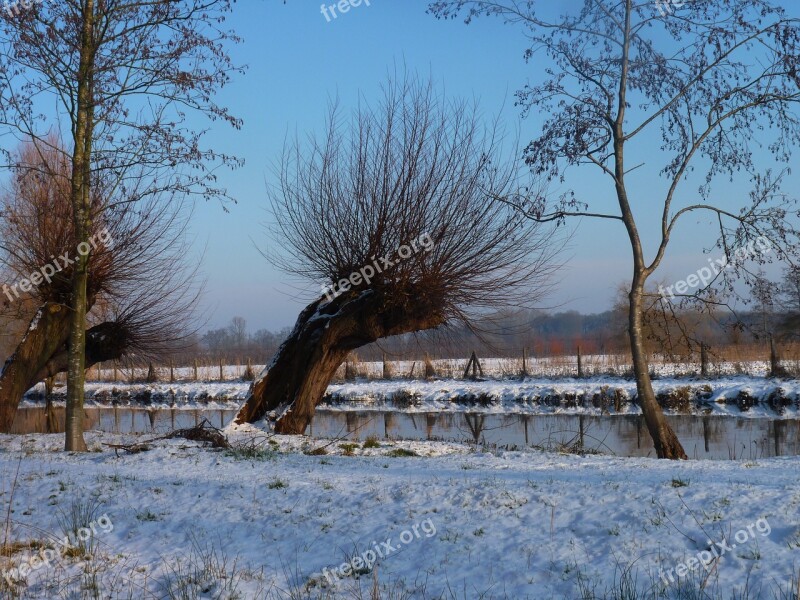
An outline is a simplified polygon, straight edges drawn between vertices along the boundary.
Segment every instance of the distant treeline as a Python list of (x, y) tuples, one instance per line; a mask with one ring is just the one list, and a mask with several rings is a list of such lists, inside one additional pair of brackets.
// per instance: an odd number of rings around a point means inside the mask
[[(627, 335), (627, 310), (621, 300), (613, 309), (595, 314), (582, 314), (576, 311), (548, 312), (540, 311), (504, 312), (483, 318), (470, 330), (460, 326), (386, 339), (359, 349), (357, 354), (360, 360), (380, 360), (384, 355), (393, 360), (417, 360), (427, 353), (433, 358), (465, 358), (473, 349), (481, 356), (520, 357), (524, 348), (531, 357), (574, 355), (579, 347), (583, 354), (627, 354), (629, 350)], [(655, 312), (649, 318), (649, 353), (672, 354), (676, 361), (697, 356), (700, 341), (714, 348), (767, 346), (769, 333), (783, 344), (796, 340), (800, 327), (800, 313), (789, 306), (782, 306), (775, 310), (768, 306), (755, 305), (750, 311), (738, 313), (738, 325), (733, 315), (696, 314), (688, 310), (668, 315)], [(215, 328), (191, 337), (180, 344), (181, 350), (155, 361), (162, 364), (191, 365), (196, 358), (206, 363), (246, 364), (248, 359), (255, 364), (264, 364), (270, 360), (291, 331), (290, 326), (276, 331), (260, 329), (251, 332), (245, 319), (236, 316), (227, 327)], [(24, 333), (24, 320), (7, 319), (3, 322), (0, 350), (5, 358), (13, 347), (12, 342)]]
[[(384, 355), (394, 360), (409, 360), (422, 358), (426, 353), (435, 358), (465, 358), (473, 349), (482, 356), (519, 357), (524, 349), (533, 357), (573, 355), (579, 347), (583, 354), (627, 354), (629, 350), (627, 334), (627, 312), (622, 305), (597, 314), (582, 314), (576, 311), (549, 313), (541, 311), (503, 313), (485, 317), (471, 329), (461, 326), (386, 339), (359, 349), (357, 355), (362, 360), (380, 360)], [(738, 313), (738, 322), (732, 315), (720, 316), (685, 312), (677, 315), (653, 315), (649, 328), (650, 340), (648, 352), (671, 355), (677, 360), (696, 355), (701, 342), (717, 348), (735, 346), (767, 345), (770, 332), (783, 343), (792, 340), (800, 319), (792, 311), (766, 314), (758, 311)], [(268, 363), (292, 328), (273, 332), (263, 329), (249, 333), (245, 319), (236, 317), (228, 327), (210, 330), (197, 340), (197, 345), (184, 353), (189, 360), (198, 357), (213, 361), (223, 360), (232, 364), (249, 359), (258, 364)]]

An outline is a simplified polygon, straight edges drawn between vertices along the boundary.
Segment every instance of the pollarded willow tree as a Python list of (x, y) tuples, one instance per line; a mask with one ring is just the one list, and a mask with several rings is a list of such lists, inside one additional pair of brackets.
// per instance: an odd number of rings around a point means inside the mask
[(247, 401), (237, 417), (238, 423), (275, 419), (277, 432), (303, 433), (335, 372), (350, 351), (388, 336), (439, 328), (455, 321), (468, 321), (473, 313), (510, 305), (531, 305), (546, 290), (558, 244), (552, 227), (534, 223), (508, 206), (488, 200), (494, 195), (513, 194), (517, 188), (518, 165), (503, 160), (497, 131), (484, 129), (473, 107), (446, 100), (431, 86), (412, 79), (386, 85), (381, 101), (371, 106), (364, 101), (348, 122), (341, 121), (332, 107), (325, 136), (287, 145), (277, 173), (279, 182), (271, 196), (277, 239), (284, 250), (272, 258), (287, 272), (313, 282), (330, 284), (302, 311), (293, 330), (274, 358), (252, 385)]
[[(764, 236), (777, 251), (773, 256), (757, 255), (755, 261), (793, 260), (798, 250), (795, 202), (780, 191), (781, 176), (769, 170), (776, 163), (787, 163), (800, 138), (800, 123), (796, 109), (800, 95), (800, 21), (772, 0), (721, 0), (667, 4), (669, 11), (646, 0), (584, 0), (565, 7), (532, 0), (440, 0), (430, 3), (430, 11), (440, 18), (496, 16), (523, 28), (530, 44), (524, 58), (547, 65), (541, 80), (518, 91), (518, 101), (526, 115), (535, 111), (543, 116), (542, 132), (526, 148), (525, 157), (533, 172), (545, 180), (564, 182), (575, 168), (592, 168), (606, 178), (619, 208), (612, 211), (592, 210), (590, 200), (567, 193), (554, 212), (530, 195), (502, 198), (539, 223), (576, 217), (617, 221), (625, 231), (632, 251), (633, 267), (628, 293), (628, 330), (639, 402), (659, 458), (687, 458), (654, 396), (645, 349), (644, 317), (648, 295), (645, 286), (661, 264), (677, 226), (691, 217), (706, 219), (710, 226), (709, 247), (716, 245), (732, 268), (714, 269), (696, 293), (685, 285), (668, 299), (688, 300), (712, 306), (722, 303), (713, 286), (732, 292), (737, 276), (754, 277), (735, 252)], [(752, 193), (735, 196), (719, 185), (720, 180), (752, 185)], [(656, 215), (654, 244), (644, 234), (648, 207)], [(632, 170), (641, 178), (649, 168), (647, 189), (630, 185)]]
[[(225, 190), (217, 188), (215, 169), (222, 165), (237, 166), (237, 159), (203, 146), (204, 128), (186, 117), (191, 112), (238, 128), (242, 123), (215, 101), (218, 92), (238, 70), (227, 55), (227, 45), (238, 41), (237, 36), (225, 28), (225, 20), (232, 7), (232, 0), (65, 0), (57, 2), (20, 3), (12, 10), (0, 12), (0, 133), (31, 141), (43, 156), (47, 150), (61, 151), (47, 142), (52, 131), (69, 131), (70, 137), (66, 153), (70, 166), (70, 209), (74, 239), (79, 244), (88, 243), (94, 229), (93, 218), (102, 218), (102, 211), (92, 206), (95, 180), (115, 178), (114, 187), (124, 190), (133, 183), (149, 177), (148, 194), (199, 194), (205, 197), (225, 197)], [(71, 272), (69, 359), (67, 377), (66, 450), (86, 451), (83, 435), (83, 405), (85, 366), (86, 324), (90, 255), (79, 255)]]
[[(197, 292), (196, 266), (189, 264), (185, 232), (189, 215), (184, 202), (165, 196), (142, 193), (152, 182), (147, 176), (136, 184), (130, 179), (125, 194), (114, 186), (114, 177), (95, 179), (91, 207), (102, 214), (93, 214), (88, 256), (86, 346), (84, 359), (87, 368), (100, 362), (128, 357), (154, 358), (168, 354), (190, 334)], [(65, 153), (53, 150), (42, 153), (31, 143), (23, 145), (14, 160), (18, 165), (7, 188), (0, 192), (0, 266), (4, 282), (0, 302), (13, 310), (32, 306), (31, 324), (0, 371), (0, 432), (9, 432), (23, 394), (37, 383), (68, 369), (71, 284), (75, 258), (79, 251), (70, 216), (71, 168)], [(58, 140), (50, 139), (51, 146), (58, 147)]]

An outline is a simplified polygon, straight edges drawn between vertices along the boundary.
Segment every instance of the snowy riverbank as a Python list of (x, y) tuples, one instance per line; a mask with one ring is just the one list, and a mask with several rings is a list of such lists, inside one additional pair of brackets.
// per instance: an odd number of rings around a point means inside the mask
[[(297, 437), (266, 438), (265, 433), (247, 427), (231, 437), (242, 446), (234, 453), (205, 449), (185, 440), (159, 441), (142, 454), (117, 454), (103, 443), (142, 439), (93, 433), (88, 436), (92, 454), (60, 454), (61, 436), (0, 436), (0, 508), (4, 517), (10, 508), (10, 541), (53, 545), (63, 536), (58, 515), (72, 512), (78, 502), (91, 503), (96, 518), (105, 515), (113, 524), (113, 531), (96, 530), (91, 560), (72, 553), (28, 574), (24, 598), (58, 598), (67, 590), (93, 585), (109, 597), (163, 598), (368, 598), (373, 584), (382, 590), (380, 598), (599, 598), (628, 574), (637, 580), (640, 593), (651, 588), (673, 597), (681, 585), (697, 588), (707, 571), (679, 566), (713, 546), (718, 552), (709, 565), (708, 598), (731, 598), (732, 590), (749, 585), (749, 598), (791, 598), (787, 588), (800, 567), (800, 458), (777, 458), (757, 461), (680, 462), (523, 452), (491, 452), (469, 445), (422, 442), (383, 443), (369, 449)], [(19, 547), (11, 557), (0, 559), (6, 572), (26, 562), (33, 551)], [(368, 569), (363, 563), (372, 548), (384, 551)], [(582, 595), (580, 588), (595, 586), (596, 597)], [(323, 454), (312, 456), (301, 452), (326, 446)], [(357, 557), (359, 577), (349, 574)], [(193, 594), (176, 595), (181, 586)]]

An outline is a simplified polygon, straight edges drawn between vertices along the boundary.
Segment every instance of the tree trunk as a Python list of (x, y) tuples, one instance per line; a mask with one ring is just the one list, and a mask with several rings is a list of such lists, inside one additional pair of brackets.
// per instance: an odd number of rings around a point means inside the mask
[[(50, 303), (41, 307), (34, 318), (28, 332), (18, 346), (15, 352), (7, 361), (0, 376), (0, 433), (7, 433), (11, 429), (18, 406), (25, 393), (38, 383), (68, 370), (69, 353), (67, 349), (70, 321), (68, 309), (64, 305)], [(85, 364), (87, 369), (98, 363), (120, 358), (127, 345), (127, 329), (117, 322), (105, 322), (86, 331), (86, 353)]]
[(6, 362), (0, 375), (0, 432), (7, 432), (11, 429), (19, 403), (25, 393), (38, 381), (37, 374), (42, 370), (49, 359), (67, 339), (70, 319), (67, 307), (54, 303), (48, 303), (39, 308), (22, 340), (11, 357)]
[(71, 196), (73, 212), (75, 242), (78, 246), (78, 252), (73, 269), (71, 302), (72, 316), (70, 327), (65, 428), (65, 451), (88, 451), (83, 435), (83, 409), (85, 378), (85, 358), (88, 268), (89, 252), (80, 252), (82, 244), (88, 249), (91, 227), (90, 179), (94, 112), (93, 106), (94, 16), (94, 0), (83, 0), (80, 47), (80, 60), (77, 85), (77, 104), (75, 117)]
[(649, 371), (649, 367), (644, 346), (644, 334), (642, 322), (643, 310), (642, 304), (643, 284), (634, 281), (629, 297), (630, 301), (629, 314), (629, 334), (639, 403), (649, 432), (654, 442), (658, 458), (675, 459), (687, 459), (687, 456), (679, 440), (666, 420), (662, 410), (656, 399), (653, 389)]
[[(125, 326), (115, 322), (105, 322), (89, 329), (86, 333), (85, 366), (87, 370), (99, 363), (120, 359), (126, 350), (128, 342), (128, 331)], [(36, 376), (28, 389), (39, 382), (60, 373), (69, 371), (69, 354), (66, 342), (46, 363)]]
[(303, 310), (289, 338), (283, 343), (276, 356), (251, 386), (248, 398), (236, 418), (236, 423), (251, 423), (267, 418), (276, 421), (275, 431), (286, 434), (303, 434), (311, 421), (315, 411), (336, 371), (351, 351), (384, 337), (435, 328), (444, 323), (444, 319), (434, 307), (418, 305), (400, 308), (388, 308), (376, 292), (343, 294), (329, 303), (323, 298), (313, 303)]
[[(643, 299), (645, 282), (651, 271), (645, 265), (642, 246), (634, 216), (630, 204), (625, 183), (625, 169), (624, 153), (626, 137), (624, 132), (625, 112), (627, 104), (626, 96), (631, 32), (631, 3), (626, 4), (625, 35), (622, 61), (623, 69), (619, 90), (617, 117), (613, 128), (614, 144), (614, 174), (616, 193), (620, 208), (620, 215), (628, 233), (633, 256), (633, 274), (629, 296), (629, 336), (639, 404), (659, 458), (676, 459), (687, 459), (685, 451), (666, 419), (653, 391), (645, 349), (645, 336), (643, 326)], [(658, 263), (657, 259), (650, 268), (655, 268)]]

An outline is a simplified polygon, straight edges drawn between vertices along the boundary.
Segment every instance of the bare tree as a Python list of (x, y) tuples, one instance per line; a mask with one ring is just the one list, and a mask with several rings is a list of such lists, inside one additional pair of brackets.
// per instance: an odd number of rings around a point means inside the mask
[[(765, 147), (778, 162), (786, 162), (800, 135), (795, 107), (800, 97), (798, 67), (800, 56), (798, 21), (771, 0), (716, 0), (712, 2), (688, 2), (663, 17), (653, 3), (630, 0), (590, 0), (556, 9), (534, 1), (440, 0), (431, 3), (430, 10), (439, 17), (494, 15), (523, 27), (531, 43), (525, 58), (547, 63), (544, 80), (518, 91), (518, 100), (525, 114), (535, 110), (544, 115), (543, 132), (527, 146), (526, 159), (533, 171), (547, 181), (564, 181), (570, 168), (591, 165), (613, 188), (619, 209), (607, 213), (591, 209), (588, 203), (568, 192), (554, 212), (529, 195), (506, 199), (537, 221), (561, 221), (572, 216), (617, 221), (624, 227), (632, 249), (633, 273), (628, 291), (629, 335), (637, 384), (638, 399), (659, 458), (686, 458), (686, 454), (664, 416), (653, 392), (644, 342), (645, 285), (661, 263), (677, 224), (690, 215), (706, 214), (718, 232), (717, 247), (732, 261), (732, 251), (762, 235), (774, 242), (782, 259), (796, 256), (797, 234), (791, 220), (794, 203), (779, 192), (782, 175), (768, 171), (757, 151)], [(653, 182), (661, 178), (662, 190), (651, 184), (645, 197), (634, 192), (627, 182), (631, 170), (648, 166), (640, 161), (641, 149), (651, 144), (651, 155), (665, 160), (652, 170)], [(660, 234), (652, 257), (647, 259), (640, 231), (642, 215), (634, 216), (636, 205), (657, 206)], [(753, 184), (752, 195), (739, 199), (718, 192), (713, 185), (719, 177), (743, 176)], [(715, 281), (732, 289), (733, 275), (742, 269), (709, 270)], [(720, 301), (702, 295), (713, 283), (708, 281), (699, 294), (676, 293), (711, 303)], [(695, 169), (704, 174), (690, 187)]]
[[(151, 181), (148, 193), (199, 193), (206, 197), (221, 197), (225, 191), (215, 188), (213, 166), (237, 164), (233, 158), (201, 147), (202, 133), (186, 123), (186, 111), (195, 111), (237, 127), (241, 124), (213, 99), (235, 69), (225, 51), (226, 43), (238, 38), (223, 28), (225, 15), (231, 10), (231, 0), (65, 0), (61, 2), (29, 3), (20, 10), (0, 12), (0, 123), (10, 131), (31, 141), (40, 152), (49, 147), (46, 134), (65, 122), (69, 124), (70, 204), (74, 240), (79, 244), (89, 243), (94, 219), (103, 216), (92, 204), (94, 181), (114, 175), (114, 186), (122, 189), (145, 176)], [(89, 268), (89, 255), (79, 255), (71, 272), (69, 361), (67, 393), (66, 450), (84, 450), (82, 417)], [(41, 106), (55, 106), (57, 113), (43, 120)]]
[(780, 286), (779, 290), (782, 302), (783, 309), (788, 312), (800, 313), (800, 265), (793, 265), (784, 269), (783, 280)]
[(272, 258), (287, 272), (313, 282), (331, 282), (301, 313), (292, 332), (272, 362), (255, 381), (236, 421), (253, 422), (269, 416), (277, 420), (276, 430), (286, 433), (303, 433), (336, 370), (351, 351), (381, 338), (442, 327), (453, 321), (470, 321), (470, 314), (505, 305), (522, 306), (534, 302), (545, 289), (558, 245), (549, 227), (536, 224), (506, 205), (487, 201), (490, 196), (515, 193), (518, 165), (502, 162), (497, 131), (483, 129), (474, 110), (462, 103), (448, 102), (429, 85), (411, 79), (387, 85), (381, 102), (372, 107), (362, 102), (347, 126), (332, 108), (325, 136), (287, 146), (278, 170), (279, 187), (271, 196), (277, 234), (284, 251)]
[(756, 329), (756, 335), (765, 342), (773, 332), (772, 327), (772, 323), (776, 300), (777, 286), (767, 278), (763, 272), (758, 272), (751, 288), (752, 303), (755, 311), (759, 318), (759, 325)]
[[(117, 199), (94, 219), (88, 264), (87, 297), (86, 366), (125, 356), (155, 357), (174, 350), (188, 334), (198, 287), (195, 283), (196, 266), (186, 263), (188, 251), (184, 234), (189, 215), (181, 202), (168, 197), (143, 195), (132, 180), (125, 193), (97, 179), (94, 188), (93, 205), (106, 205), (110, 199)], [(0, 263), (4, 277), (3, 298), (13, 308), (22, 307), (21, 317), (33, 307), (33, 319), (0, 373), (0, 432), (9, 430), (22, 395), (40, 380), (68, 370), (71, 284), (77, 245), (70, 217), (71, 169), (65, 153), (50, 149), (41, 154), (33, 144), (24, 145), (14, 160), (18, 163), (9, 189), (0, 194)], [(52, 148), (59, 143), (50, 139)]]
[(787, 339), (797, 338), (800, 330), (800, 265), (792, 265), (784, 269), (783, 278), (776, 295), (780, 305), (782, 314), (778, 320), (777, 328), (781, 337)]
[(237, 316), (232, 318), (229, 328), (232, 343), (235, 349), (240, 352), (244, 349), (247, 341), (247, 327), (245, 319)]

